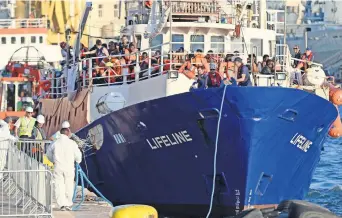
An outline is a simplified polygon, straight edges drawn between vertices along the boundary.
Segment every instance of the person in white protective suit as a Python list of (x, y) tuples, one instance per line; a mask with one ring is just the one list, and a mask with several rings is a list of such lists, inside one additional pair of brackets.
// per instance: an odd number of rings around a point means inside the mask
[[(61, 135), (60, 131), (58, 131), (50, 137), (50, 140), (54, 141), (58, 139), (58, 137), (59, 139)], [(70, 123), (68, 121), (64, 121), (62, 124), (61, 128), (65, 128), (69, 129), (71, 135), (70, 127)]]
[(71, 210), (73, 203), (72, 201), (74, 188), (75, 166), (75, 162), (80, 163), (82, 159), (82, 154), (77, 145), (74, 141), (69, 138), (71, 134), (70, 130), (67, 128), (62, 128), (60, 131), (61, 136), (48, 148), (46, 154), (48, 158), (54, 165), (53, 178), (54, 176), (56, 199), (57, 203), (61, 210)]
[(6, 165), (7, 161), (7, 155), (9, 148), (9, 147), (13, 141), (16, 141), (16, 138), (10, 134), (10, 131), (8, 123), (7, 124), (4, 120), (0, 120), (0, 178), (1, 180), (3, 177), (3, 173), (2, 175), (1, 171), (3, 171)]

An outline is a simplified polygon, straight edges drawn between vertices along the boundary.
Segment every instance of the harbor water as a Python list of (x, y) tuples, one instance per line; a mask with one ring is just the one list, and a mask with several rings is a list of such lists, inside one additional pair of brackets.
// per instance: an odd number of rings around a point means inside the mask
[(333, 212), (342, 217), (342, 151), (342, 139), (334, 139), (328, 138), (324, 146), (324, 151), (322, 151), (321, 159), (319, 165), (316, 170), (314, 175), (310, 189), (306, 199), (311, 202), (316, 203), (329, 209)]

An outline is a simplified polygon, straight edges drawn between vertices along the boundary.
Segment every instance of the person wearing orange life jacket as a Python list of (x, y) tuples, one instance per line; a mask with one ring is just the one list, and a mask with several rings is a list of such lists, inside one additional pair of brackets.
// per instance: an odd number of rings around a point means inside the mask
[(305, 50), (307, 51), (302, 55), (301, 59), (305, 61), (306, 62), (300, 62), (298, 63), (296, 68), (299, 69), (303, 70), (304, 71), (311, 66), (311, 62), (313, 61), (314, 57), (312, 52), (310, 48), (309, 47)]
[(214, 55), (212, 50), (209, 50), (207, 53), (206, 58), (208, 63), (213, 63), (211, 62), (218, 64), (220, 60), (220, 56), (216, 54), (215, 53)]
[(224, 61), (219, 64), (219, 72), (222, 78), (226, 78), (228, 79), (232, 78), (232, 77), (236, 79), (235, 69), (235, 65), (233, 61), (230, 59), (234, 56), (231, 54), (227, 54), (224, 60)]
[(195, 52), (195, 57), (191, 59), (191, 64), (193, 64), (196, 68), (200, 68), (200, 67), (204, 69), (204, 73), (205, 71), (206, 73), (210, 71), (209, 66), (209, 65), (206, 58), (205, 57), (202, 53), (202, 50), (201, 49), (197, 49), (196, 54)]
[(137, 55), (138, 49), (136, 47), (136, 43), (132, 42), (134, 43), (129, 43), (129, 48), (127, 49), (125, 49), (125, 57), (126, 63), (128, 66), (129, 70), (129, 74), (131, 78), (131, 79), (135, 78), (134, 69), (138, 60), (137, 59)]
[(217, 65), (214, 63), (210, 63), (210, 72), (209, 72), (207, 77), (206, 78), (205, 86), (208, 88), (220, 87), (222, 82), (222, 78), (218, 72), (217, 71)]

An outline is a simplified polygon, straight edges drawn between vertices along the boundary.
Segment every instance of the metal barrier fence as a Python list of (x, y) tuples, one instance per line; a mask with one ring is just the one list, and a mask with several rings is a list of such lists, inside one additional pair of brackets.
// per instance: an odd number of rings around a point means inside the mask
[(39, 154), (40, 154), (39, 146), (43, 142), (32, 141), (24, 142), (26, 141), (14, 142), (9, 140), (0, 141), (0, 217), (52, 217), (52, 192), (53, 188), (52, 183), (52, 174), (48, 168), (43, 164)]

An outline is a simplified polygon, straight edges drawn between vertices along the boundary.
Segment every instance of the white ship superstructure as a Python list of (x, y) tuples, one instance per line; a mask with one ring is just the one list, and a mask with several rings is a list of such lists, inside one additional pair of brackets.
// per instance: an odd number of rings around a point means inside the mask
[(3, 1), (0, 3), (1, 7), (0, 12), (0, 50), (2, 51), (0, 63), (0, 69), (3, 69), (11, 58), (12, 54), (22, 47), (32, 46), (28, 49), (22, 49), (16, 53), (16, 59), (25, 58), (23, 57), (41, 58), (37, 56), (42, 54), (47, 62), (53, 63), (62, 60), (60, 49), (59, 45), (48, 45), (47, 36), (49, 26), (49, 22), (46, 17), (40, 15), (35, 9), (30, 7), (29, 1), (18, 1), (13, 0), (9, 1)]

